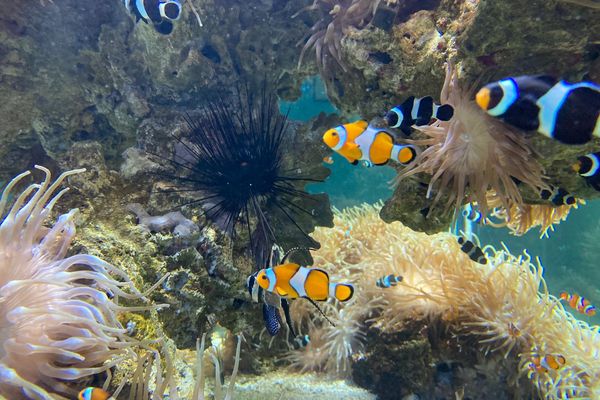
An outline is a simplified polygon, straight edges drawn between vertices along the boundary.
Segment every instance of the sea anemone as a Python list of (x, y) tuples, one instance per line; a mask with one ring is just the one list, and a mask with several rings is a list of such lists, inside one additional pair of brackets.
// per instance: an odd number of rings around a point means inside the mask
[(314, 0), (312, 5), (304, 8), (294, 15), (292, 19), (304, 11), (317, 10), (321, 12), (321, 18), (313, 25), (308, 34), (299, 44), (305, 43), (298, 62), (298, 68), (302, 63), (306, 51), (315, 48), (316, 62), (319, 72), (323, 78), (330, 79), (337, 65), (345, 71), (346, 67), (343, 61), (341, 49), (341, 41), (349, 28), (363, 29), (372, 20), (381, 0)]
[(550, 204), (510, 204), (508, 208), (504, 208), (497, 197), (494, 194), (488, 195), (488, 203), (492, 209), (490, 214), (486, 221), (486, 225), (494, 227), (507, 227), (513, 235), (519, 236), (523, 235), (536, 226), (540, 226), (540, 238), (549, 237), (549, 231), (554, 231), (554, 225), (566, 220), (572, 209), (576, 209), (581, 205), (585, 204), (584, 199), (576, 199), (575, 204), (557, 206)]
[(458, 82), (458, 71), (452, 63), (447, 63), (445, 80), (440, 97), (441, 103), (453, 105), (454, 109), (454, 117), (449, 121), (436, 121), (432, 125), (416, 127), (418, 131), (422, 132), (427, 138), (414, 140), (415, 144), (427, 147), (417, 158), (411, 166), (396, 178), (395, 185), (407, 177), (423, 172), (431, 175), (427, 195), (428, 199), (433, 192), (437, 191), (431, 209), (445, 195), (447, 196), (446, 211), (458, 210), (465, 201), (476, 201), (479, 206), (481, 213), (485, 216), (490, 208), (487, 198), (488, 191), (493, 189), (504, 207), (523, 204), (522, 198), (517, 181), (532, 188), (536, 193), (548, 186), (543, 183), (543, 169), (536, 159), (535, 154), (524, 135), (487, 115), (473, 101), (473, 90), (464, 90)]
[[(506, 365), (521, 367), (513, 373), (527, 375), (544, 399), (575, 398), (592, 398), (600, 392), (600, 368), (597, 363), (600, 346), (600, 330), (577, 319), (549, 292), (544, 280), (542, 265), (526, 253), (516, 256), (504, 248), (483, 247), (489, 262), (484, 265), (474, 262), (461, 250), (454, 235), (443, 233), (432, 235), (415, 232), (398, 222), (386, 224), (377, 217), (381, 206), (366, 205), (334, 214), (334, 229), (318, 228), (313, 235), (323, 246), (313, 254), (316, 266), (327, 270), (330, 274), (354, 282), (357, 288), (357, 300), (344, 305), (343, 312), (354, 319), (354, 340), (362, 341), (359, 332), (376, 327), (378, 332), (393, 333), (405, 330), (410, 321), (438, 321), (455, 335), (459, 343), (478, 343), (482, 356), (497, 353), (513, 362)], [(567, 363), (560, 368), (528, 375), (533, 350), (539, 354), (562, 354)], [(390, 273), (404, 277), (396, 286), (384, 289), (375, 286), (377, 279)], [(318, 333), (326, 340), (320, 347), (324, 350), (335, 347), (337, 338)], [(349, 366), (359, 354), (354, 347), (351, 352), (345, 352)], [(338, 361), (325, 364), (327, 371), (335, 372)], [(338, 233), (348, 225), (352, 225), (352, 233), (348, 236)], [(326, 322), (318, 321), (314, 330), (326, 329)], [(365, 357), (369, 352), (369, 344), (365, 342)], [(335, 317), (328, 306), (325, 312)]]
[(58, 187), (67, 177), (85, 170), (66, 171), (52, 183), (50, 171), (43, 167), (35, 166), (45, 173), (45, 179), (39, 184), (31, 184), (20, 194), (14, 196), (13, 205), (5, 212), (12, 190), (29, 172), (22, 173), (7, 184), (0, 199), (0, 214), (4, 217), (0, 227), (0, 346), (0, 395), (13, 399), (24, 398), (41, 399), (71, 397), (77, 392), (68, 386), (70, 382), (106, 371), (124, 358), (131, 356), (133, 342), (117, 319), (117, 312), (152, 308), (152, 306), (126, 307), (118, 305), (116, 299), (120, 297), (147, 301), (146, 296), (137, 290), (124, 272), (96, 257), (88, 254), (66, 255), (75, 232), (74, 219), (77, 209), (59, 216), (55, 224), (48, 228), (43, 225), (56, 203), (68, 189), (55, 193)]
[(256, 97), (248, 88), (238, 90), (233, 98), (216, 98), (208, 101), (196, 116), (186, 118), (189, 129), (175, 136), (176, 142), (172, 156), (156, 156), (167, 170), (162, 175), (174, 183), (170, 191), (187, 193), (192, 196), (187, 203), (191, 205), (199, 204), (208, 218), (231, 237), (236, 238), (238, 224), (243, 225), (258, 264), (262, 266), (274, 242), (282, 244), (283, 239), (292, 236), (290, 229), (300, 233), (294, 246), (315, 247), (319, 245), (307, 235), (307, 231), (312, 230), (323, 206), (328, 204), (326, 195), (311, 195), (304, 191), (304, 185), (309, 182), (320, 182), (321, 180), (302, 168), (301, 149), (292, 147), (293, 132), (288, 123), (287, 116), (279, 113), (276, 95), (268, 91), (266, 83)]

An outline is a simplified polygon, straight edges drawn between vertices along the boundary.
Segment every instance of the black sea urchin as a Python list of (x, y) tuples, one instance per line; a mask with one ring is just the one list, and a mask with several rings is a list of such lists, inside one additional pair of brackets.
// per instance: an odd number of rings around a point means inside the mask
[(287, 234), (282, 232), (290, 226), (301, 233), (304, 239), (300, 245), (317, 247), (318, 243), (311, 239), (298, 221), (302, 213), (305, 218), (314, 219), (314, 208), (307, 204), (306, 200), (317, 203), (322, 200), (305, 192), (303, 186), (308, 182), (322, 181), (303, 175), (298, 167), (289, 170), (284, 167), (284, 146), (291, 131), (287, 117), (279, 112), (276, 96), (263, 87), (256, 96), (248, 88), (237, 90), (232, 98), (218, 98), (210, 100), (200, 111), (198, 115), (186, 117), (188, 130), (175, 137), (177, 141), (172, 158), (165, 159), (169, 165), (169, 171), (166, 175), (176, 186), (172, 191), (193, 192), (194, 198), (186, 204), (200, 204), (206, 216), (223, 231), (235, 238), (238, 224), (245, 226), (256, 261), (260, 263), (269, 252), (273, 243)]

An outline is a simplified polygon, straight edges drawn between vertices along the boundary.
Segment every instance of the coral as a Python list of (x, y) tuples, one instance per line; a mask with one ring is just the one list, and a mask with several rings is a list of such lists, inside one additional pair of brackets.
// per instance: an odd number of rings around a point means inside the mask
[(150, 309), (155, 306), (125, 307), (118, 304), (117, 299), (147, 300), (144, 294), (138, 291), (123, 271), (94, 256), (87, 254), (66, 255), (75, 233), (74, 217), (77, 213), (76, 209), (59, 216), (53, 226), (46, 228), (43, 224), (68, 188), (55, 193), (65, 178), (86, 170), (76, 170), (65, 172), (52, 183), (49, 169), (35, 166), (46, 174), (42, 183), (29, 185), (21, 194), (14, 196), (14, 202), (5, 214), (11, 191), (29, 172), (22, 173), (7, 184), (0, 200), (0, 214), (4, 215), (0, 230), (0, 341), (3, 350), (0, 355), (0, 394), (12, 398), (62, 398), (58, 394), (73, 396), (76, 392), (67, 385), (71, 382), (105, 371), (131, 355), (134, 344), (117, 318), (117, 312)]
[(486, 225), (497, 227), (507, 227), (513, 235), (521, 236), (538, 225), (540, 228), (540, 238), (549, 237), (549, 231), (554, 231), (554, 225), (566, 220), (572, 209), (577, 209), (580, 205), (584, 205), (585, 201), (577, 198), (577, 202), (571, 205), (555, 206), (551, 204), (510, 204), (508, 208), (504, 208), (496, 196), (492, 194), (488, 194), (489, 205), (493, 209), (486, 221)]
[(437, 121), (430, 125), (418, 127), (417, 130), (425, 134), (426, 139), (415, 139), (413, 143), (427, 147), (407, 169), (399, 175), (395, 181), (396, 186), (405, 178), (423, 172), (431, 175), (427, 195), (428, 199), (435, 192), (431, 208), (433, 208), (443, 196), (447, 196), (445, 211), (458, 211), (467, 197), (471, 201), (477, 201), (480, 212), (485, 216), (489, 210), (487, 195), (488, 190), (494, 190), (499, 201), (506, 209), (510, 203), (519, 206), (523, 204), (522, 196), (516, 182), (521, 182), (521, 186), (528, 186), (537, 192), (546, 187), (542, 180), (543, 171), (527, 139), (524, 135), (485, 115), (472, 100), (472, 91), (461, 87), (458, 80), (458, 70), (452, 63), (448, 63), (445, 80), (440, 97), (440, 102), (454, 106), (454, 117), (449, 121)]
[[(476, 343), (482, 357), (492, 357), (496, 354), (512, 364), (512, 377), (507, 377), (506, 385), (515, 385), (527, 376), (545, 399), (562, 399), (567, 392), (570, 397), (594, 398), (600, 389), (600, 370), (596, 362), (600, 340), (598, 328), (578, 320), (560, 304), (559, 300), (548, 292), (540, 263), (527, 254), (514, 256), (505, 248), (496, 250), (490, 246), (483, 247), (489, 262), (485, 266), (474, 262), (460, 250), (455, 237), (448, 233), (429, 235), (413, 231), (398, 222), (386, 224), (378, 218), (379, 206), (366, 206), (336, 212), (334, 229), (317, 228), (314, 236), (323, 246), (313, 253), (315, 265), (328, 271), (334, 279), (343, 277), (356, 285), (355, 301), (345, 305), (343, 309), (327, 307), (326, 312), (332, 319), (343, 312), (356, 318), (354, 341), (364, 341), (359, 332), (365, 329), (378, 329), (384, 334), (394, 334), (421, 320), (429, 321), (427, 330), (431, 330), (435, 321), (442, 325), (437, 331), (451, 330), (459, 346), (471, 347)], [(568, 360), (563, 367), (538, 374), (528, 374), (533, 351), (542, 354), (561, 354)], [(376, 279), (387, 274), (401, 275), (404, 279), (396, 286), (384, 290), (376, 286)], [(367, 339), (363, 353), (353, 349), (351, 359), (359, 360), (368, 355), (374, 344)], [(326, 324), (316, 318), (317, 324), (308, 333), (325, 328)], [(326, 336), (321, 350), (326, 350), (335, 338)], [(297, 310), (296, 319), (306, 320), (306, 311)], [(328, 366), (327, 371), (335, 373), (336, 362)], [(348, 225), (353, 226), (350, 236), (343, 233)], [(468, 385), (464, 396), (469, 396)]]
[(199, 232), (199, 228), (192, 220), (188, 219), (180, 212), (171, 212), (161, 216), (150, 216), (140, 203), (133, 203), (128, 205), (127, 204), (127, 209), (135, 214), (138, 219), (139, 225), (149, 232), (158, 232), (171, 231), (175, 236), (188, 237)]

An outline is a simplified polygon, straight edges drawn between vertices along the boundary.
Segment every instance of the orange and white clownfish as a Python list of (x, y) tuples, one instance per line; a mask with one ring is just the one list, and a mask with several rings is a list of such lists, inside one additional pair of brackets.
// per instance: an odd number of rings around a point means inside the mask
[(476, 103), (491, 116), (499, 118), (512, 125), (524, 130), (536, 131), (548, 137), (565, 144), (583, 144), (588, 142), (594, 137), (600, 137), (600, 86), (592, 82), (571, 83), (548, 76), (528, 76), (510, 77), (488, 84), (479, 91), (476, 96)]
[(87, 387), (79, 392), (78, 396), (78, 400), (116, 400), (109, 393), (104, 390), (100, 388), (94, 387)]
[(542, 357), (537, 354), (532, 355), (531, 361), (528, 366), (529, 369), (538, 373), (542, 372), (546, 373), (550, 370), (556, 370), (563, 366), (566, 362), (565, 357), (559, 354), (548, 354)]
[(306, 298), (313, 301), (324, 301), (330, 298), (334, 298), (341, 302), (349, 301), (352, 298), (354, 291), (353, 285), (345, 283), (336, 283), (330, 282), (330, 278), (326, 271), (320, 269), (304, 267), (294, 263), (286, 263), (269, 268), (264, 269), (259, 271), (256, 277), (256, 281), (262, 289), (267, 291), (289, 299), (302, 298)]
[(570, 307), (576, 310), (580, 313), (590, 316), (594, 316), (596, 313), (596, 307), (591, 304), (588, 300), (583, 297), (576, 294), (570, 294), (566, 292), (562, 292), (559, 299), (567, 301)]
[(332, 149), (344, 157), (351, 163), (355, 165), (360, 161), (365, 161), (374, 165), (384, 165), (391, 159), (403, 165), (411, 163), (417, 157), (417, 147), (410, 145), (403, 145), (395, 144), (393, 138), (392, 134), (383, 129), (374, 127), (363, 120), (359, 120), (352, 123), (344, 124), (328, 130), (324, 133), (323, 138), (324, 143)]

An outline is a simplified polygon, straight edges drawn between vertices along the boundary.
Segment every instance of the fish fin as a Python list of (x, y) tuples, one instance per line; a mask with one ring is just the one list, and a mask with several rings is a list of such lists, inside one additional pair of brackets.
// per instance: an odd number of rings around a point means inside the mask
[(281, 328), (282, 324), (281, 317), (278, 308), (265, 303), (263, 306), (263, 317), (267, 331), (272, 337), (278, 334)]
[(281, 304), (288, 327), (292, 336), (292, 337), (296, 337), (296, 335), (293, 326), (291, 317), (290, 312), (289, 304), (287, 300), (282, 298), (281, 300)]
[(443, 104), (438, 107), (436, 113), (435, 118), (442, 121), (448, 121), (453, 117), (454, 111), (453, 107), (451, 105), (447, 104)]
[(354, 289), (353, 285), (349, 284), (342, 283), (338, 283), (335, 287), (335, 292), (334, 290), (335, 297), (338, 301), (343, 302), (347, 301), (351, 299), (354, 293)]
[(308, 297), (305, 297), (319, 312), (325, 319), (326, 320), (334, 327), (336, 326), (324, 313), (321, 309), (313, 300)]
[(279, 287), (275, 286), (277, 287), (275, 289), (278, 295), (284, 297), (282, 296), (287, 296), (288, 293), (287, 292), (283, 290)]
[(308, 247), (310, 248), (298, 247), (293, 247), (284, 253), (283, 257), (280, 262), (280, 264), (285, 264), (285, 261), (286, 263), (288, 257), (295, 252), (317, 250), (316, 248)]
[(169, 21), (165, 20), (157, 24), (154, 24), (155, 30), (160, 33), (166, 35), (170, 34), (173, 30), (173, 24)]
[(554, 86), (558, 81), (555, 77), (548, 75), (534, 75), (533, 78), (547, 84), (551, 86)]

